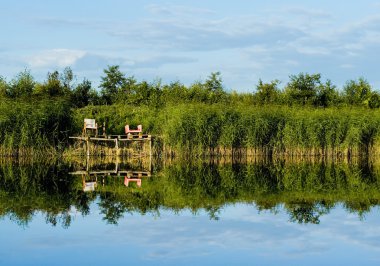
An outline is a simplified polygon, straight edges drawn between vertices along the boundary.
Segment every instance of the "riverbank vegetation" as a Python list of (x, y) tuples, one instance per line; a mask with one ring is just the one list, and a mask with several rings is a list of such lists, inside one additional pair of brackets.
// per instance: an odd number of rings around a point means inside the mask
[(138, 81), (132, 76), (128, 77), (116, 66), (105, 68), (98, 91), (94, 88), (89, 80), (75, 81), (75, 76), (69, 67), (61, 73), (55, 71), (48, 74), (45, 81), (37, 82), (27, 70), (20, 73), (10, 81), (0, 77), (0, 152), (2, 156), (24, 156), (41, 153), (53, 154), (64, 150), (69, 145), (68, 136), (80, 134), (84, 118), (94, 118), (100, 123), (106, 122), (107, 133), (122, 134), (125, 124), (135, 125), (143, 124), (143, 131), (157, 136), (155, 148), (170, 155), (183, 153), (200, 155), (255, 155), (326, 156), (346, 156), (378, 154), (380, 145), (380, 94), (363, 78), (348, 81), (343, 87), (338, 89), (330, 80), (323, 80), (320, 74), (301, 73), (289, 76), (289, 81), (281, 89), (279, 80), (265, 82), (260, 80), (253, 88), (251, 93), (241, 93), (224, 88), (220, 72), (213, 73), (204, 81), (199, 81), (187, 86), (178, 81), (163, 85), (159, 80), (154, 82)]

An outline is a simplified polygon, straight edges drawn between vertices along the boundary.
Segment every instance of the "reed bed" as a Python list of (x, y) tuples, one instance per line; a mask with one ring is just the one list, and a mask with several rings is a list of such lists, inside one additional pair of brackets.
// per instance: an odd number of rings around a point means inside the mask
[[(222, 156), (245, 157), (258, 156), (281, 157), (325, 157), (344, 158), (376, 156), (380, 154), (380, 110), (359, 107), (321, 108), (302, 106), (293, 107), (270, 105), (263, 106), (208, 104), (181, 104), (163, 107), (159, 109), (146, 106), (137, 107), (118, 104), (107, 106), (89, 106), (73, 110), (64, 99), (55, 101), (51, 100), (41, 100), (36, 103), (0, 101), (0, 156), (25, 156), (61, 153), (69, 147), (68, 136), (80, 134), (84, 118), (95, 118), (98, 123), (106, 122), (107, 134), (123, 134), (125, 124), (135, 126), (142, 123), (144, 133), (154, 135), (153, 154), (166, 157), (179, 156)], [(112, 146), (93, 146), (93, 155), (116, 155)], [(124, 147), (121, 152), (127, 156), (132, 153), (133, 147)], [(72, 145), (67, 154), (79, 147)]]

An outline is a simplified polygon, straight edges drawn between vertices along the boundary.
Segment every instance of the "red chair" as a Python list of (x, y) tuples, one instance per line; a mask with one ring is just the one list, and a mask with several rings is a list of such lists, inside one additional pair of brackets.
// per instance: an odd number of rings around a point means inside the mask
[(142, 125), (138, 125), (137, 128), (138, 129), (130, 129), (129, 125), (126, 125), (125, 128), (125, 133), (128, 134), (142, 133)]

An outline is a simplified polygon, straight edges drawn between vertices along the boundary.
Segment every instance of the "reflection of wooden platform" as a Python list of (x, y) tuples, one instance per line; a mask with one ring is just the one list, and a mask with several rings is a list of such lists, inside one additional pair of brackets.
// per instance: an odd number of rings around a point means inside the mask
[(87, 171), (83, 170), (68, 173), (74, 175), (82, 175), (82, 187), (84, 192), (95, 191), (98, 185), (98, 177), (102, 179), (102, 184), (104, 187), (105, 180), (104, 182), (106, 176), (113, 176), (118, 178), (124, 175), (124, 185), (128, 187), (130, 182), (136, 183), (137, 187), (141, 187), (142, 183), (142, 178), (150, 177), (152, 172), (146, 171), (122, 170), (118, 171), (112, 170)]
[(133, 178), (150, 177), (151, 176), (151, 172), (147, 171), (143, 171), (123, 170), (119, 170), (121, 171), (115, 170), (104, 170), (94, 171), (78, 170), (80, 171), (71, 172), (68, 174), (75, 175), (116, 175), (118, 176), (125, 175), (130, 177)]

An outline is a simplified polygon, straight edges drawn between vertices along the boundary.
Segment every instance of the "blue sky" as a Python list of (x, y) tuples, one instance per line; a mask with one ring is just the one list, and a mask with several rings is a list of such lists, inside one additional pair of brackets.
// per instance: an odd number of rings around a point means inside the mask
[(366, 78), (376, 89), (380, 89), (380, 77), (377, 66), (380, 58), (380, 1), (373, 0), (351, 1), (338, 0), (334, 1), (282, 1), (278, 0), (258, 1), (235, 0), (231, 1), (129, 1), (113, 0), (101, 1), (93, 0), (73, 1), (16, 0), (12, 1), (1, 1), (0, 20), (1, 39), (0, 46), (0, 74), (9, 81), (19, 72), (27, 68), (39, 80), (43, 80), (48, 72), (70, 66), (80, 81), (85, 77), (97, 84), (107, 65), (117, 64), (126, 75), (134, 75), (137, 79), (151, 81), (161, 77), (164, 83), (179, 80), (188, 85), (197, 80), (204, 80), (212, 71), (221, 71), (226, 90), (253, 91), (259, 78), (268, 81), (279, 78), (285, 86), (289, 75), (304, 72), (322, 74), (323, 79), (330, 79), (340, 87), (349, 79)]
[[(97, 204), (92, 204), (89, 216), (83, 216), (72, 209), (73, 218), (71, 226), (65, 230), (59, 224), (55, 227), (47, 223), (43, 214), (37, 212), (27, 227), (23, 228), (10, 219), (0, 219), (0, 263), (4, 265), (145, 265), (379, 265), (380, 249), (379, 208), (373, 208), (361, 222), (357, 215), (348, 212), (339, 204), (330, 213), (322, 216), (320, 225), (290, 223), (289, 216), (280, 205), (276, 214), (266, 211), (258, 212), (254, 205), (246, 204), (229, 205), (222, 209), (218, 221), (212, 220), (202, 211), (194, 215), (185, 209), (176, 214), (169, 210), (160, 210), (160, 217), (153, 216), (149, 213), (143, 216), (137, 213), (125, 214), (118, 226), (106, 224)], [(12, 235), (5, 241), (1, 237)]]

